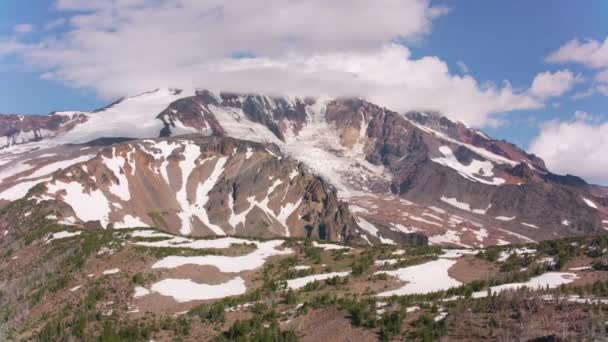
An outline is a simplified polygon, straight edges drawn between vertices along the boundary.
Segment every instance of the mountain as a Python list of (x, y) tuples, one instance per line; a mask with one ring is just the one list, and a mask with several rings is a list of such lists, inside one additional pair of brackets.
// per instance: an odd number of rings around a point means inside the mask
[(494, 140), (483, 133), (435, 113), (398, 113), (358, 98), (320, 99), (161, 89), (120, 100), (95, 112), (56, 112), (46, 116), (0, 116), (7, 128), (0, 132), (6, 143), (0, 151), (0, 204), (24, 197), (33, 186), (41, 182), (36, 200), (64, 203), (58, 217), (63, 223), (120, 227), (153, 226), (175, 233), (202, 235), (295, 236), (310, 235), (336, 241), (360, 241), (372, 243), (427, 243), (455, 245), (466, 247), (537, 241), (575, 235), (597, 234), (608, 228), (608, 200), (606, 188), (588, 184), (578, 177), (553, 175), (541, 159), (507, 142)]
[(603, 304), (608, 303), (608, 235), (599, 234), (608, 228), (608, 189), (572, 176), (554, 175), (537, 156), (435, 113), (398, 113), (357, 98), (319, 99), (161, 89), (117, 101), (94, 112), (55, 112), (45, 116), (1, 115), (0, 182), (0, 341), (282, 341), (513, 340), (604, 340), (607, 334)]

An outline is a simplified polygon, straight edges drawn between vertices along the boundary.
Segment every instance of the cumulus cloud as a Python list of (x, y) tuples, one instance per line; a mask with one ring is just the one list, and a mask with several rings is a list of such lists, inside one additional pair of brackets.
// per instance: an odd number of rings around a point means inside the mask
[(591, 182), (604, 184), (608, 183), (608, 144), (608, 122), (598, 123), (597, 117), (583, 112), (578, 112), (573, 120), (567, 121), (552, 120), (542, 125), (540, 134), (533, 140), (530, 146), (531, 151), (544, 159), (548, 167), (554, 172), (565, 174), (574, 174), (582, 177)]
[(19, 24), (14, 26), (13, 30), (18, 34), (26, 34), (31, 32), (34, 31), (35, 27), (31, 24), (23, 23), (24, 24)]
[(534, 78), (532, 85), (530, 89), (530, 93), (540, 98), (545, 99), (551, 97), (561, 96), (562, 95), (573, 88), (575, 84), (580, 82), (584, 79), (579, 75), (576, 75), (568, 69), (564, 69), (552, 73), (548, 71), (540, 73)]
[(596, 91), (604, 95), (608, 96), (608, 69), (607, 69), (600, 72), (596, 75), (594, 80), (595, 86)]
[(367, 0), (306, 1), (296, 0), (235, 1), (213, 0), (58, 0), (54, 7), (66, 13), (70, 27), (66, 33), (56, 36), (50, 34), (39, 42), (29, 44), (13, 40), (0, 42), (0, 52), (16, 54), (26, 65), (40, 72), (45, 79), (58, 80), (72, 86), (93, 88), (107, 98), (142, 92), (157, 87), (204, 88), (305, 96), (361, 96), (398, 111), (415, 110), (438, 110), (474, 126), (496, 124), (500, 118), (492, 114), (543, 107), (542, 99), (526, 89), (515, 89), (507, 81), (500, 85), (480, 83), (469, 75), (452, 74), (443, 60), (433, 56), (413, 59), (407, 47), (394, 43), (420, 39), (431, 30), (433, 20), (447, 12), (447, 8), (432, 5), (430, 0), (386, 0), (379, 6), (370, 6)]
[(462, 61), (458, 61), (457, 64), (458, 68), (460, 69), (462, 73), (467, 74), (468, 74), (470, 70), (469, 69), (468, 65), (466, 64)]
[(608, 67), (608, 37), (602, 42), (591, 39), (582, 41), (577, 38), (568, 42), (552, 53), (547, 57), (547, 61), (553, 63), (565, 63), (570, 62), (582, 64), (594, 68)]
[[(552, 53), (547, 57), (547, 61), (553, 63), (577, 63), (591, 68), (598, 69), (608, 68), (608, 37), (602, 42), (591, 39), (583, 41), (575, 39), (568, 42)], [(608, 69), (604, 69), (603, 71), (599, 71), (595, 77), (590, 87), (585, 91), (575, 94), (575, 98), (583, 98), (598, 93), (608, 96)]]

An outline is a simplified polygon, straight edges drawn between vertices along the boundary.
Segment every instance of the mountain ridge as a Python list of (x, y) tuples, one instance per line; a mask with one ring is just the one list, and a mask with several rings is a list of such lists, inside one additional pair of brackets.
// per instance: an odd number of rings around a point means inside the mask
[[(492, 139), (485, 134), (435, 113), (411, 112), (402, 115), (358, 98), (348, 98), (317, 100), (311, 98), (275, 97), (229, 93), (214, 93), (204, 90), (189, 92), (172, 89), (160, 89), (124, 99), (92, 112), (56, 112), (50, 116), (76, 118), (76, 122), (28, 142), (0, 149), (0, 174), (13, 168), (28, 169), (28, 152), (36, 159), (42, 150), (95, 140), (121, 137), (139, 139), (182, 136), (186, 134), (233, 138), (276, 145), (276, 153), (293, 158), (337, 188), (338, 197), (352, 204), (358, 211), (355, 215), (360, 232), (367, 240), (389, 242), (400, 241), (399, 234), (416, 232), (428, 235), (431, 242), (470, 246), (545, 239), (553, 237), (586, 234), (602, 230), (607, 216), (608, 199), (603, 197), (604, 189), (587, 183), (575, 177), (555, 175), (549, 172), (541, 159), (509, 143)], [(403, 215), (397, 217), (378, 209), (378, 202)], [(11, 188), (4, 182), (0, 186), (0, 201)], [(43, 158), (41, 163), (48, 169), (53, 169)], [(26, 177), (31, 186), (38, 180)], [(431, 206), (444, 212), (432, 211)]]

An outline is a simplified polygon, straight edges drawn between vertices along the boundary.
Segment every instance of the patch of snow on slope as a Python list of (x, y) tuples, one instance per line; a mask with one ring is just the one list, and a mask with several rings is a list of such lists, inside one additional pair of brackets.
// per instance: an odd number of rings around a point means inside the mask
[(468, 149), (480, 156), (499, 164), (505, 164), (509, 165), (514, 166), (518, 164), (518, 162), (493, 153), (485, 149), (477, 147), (473, 145), (461, 142), (455, 139), (449, 137), (440, 132), (431, 129), (425, 126), (419, 124), (406, 118), (409, 121), (415, 126), (426, 132), (433, 134), (437, 137), (447, 142), (466, 147)]
[(49, 243), (55, 240), (57, 240), (78, 236), (83, 232), (79, 231), (71, 232), (65, 231), (61, 231), (63, 232), (58, 232), (50, 234), (47, 238), (45, 243)]
[(335, 250), (350, 249), (352, 248), (347, 246), (334, 244), (328, 243), (320, 243), (316, 241), (313, 241), (312, 243), (314, 247), (323, 249), (324, 250)]
[[(489, 161), (481, 161), (473, 159), (469, 165), (464, 165), (460, 163), (454, 155), (451, 149), (447, 146), (442, 146), (438, 149), (445, 157), (430, 159), (434, 162), (456, 170), (460, 175), (469, 180), (490, 185), (501, 185), (506, 182), (503, 178), (494, 177), (493, 171), (494, 165)], [(491, 178), (491, 180), (487, 180), (486, 178)]]
[(478, 253), (478, 250), (472, 249), (444, 249), (442, 254), (439, 256), (440, 258), (455, 259), (460, 258), (466, 255), (474, 255)]
[(525, 241), (535, 243), (536, 241), (523, 235), (516, 233), (500, 228), (496, 227), (497, 230), (501, 231), (506, 234), (516, 237)]
[(306, 265), (297, 265), (292, 268), (295, 270), (307, 270), (311, 268), (310, 266)]
[(515, 219), (516, 217), (517, 216), (510, 217), (502, 216), (498, 216), (494, 218), (497, 220), (504, 221), (511, 221)]
[(46, 182), (51, 180), (53, 178), (46, 178), (37, 180), (27, 181), (21, 182), (1, 192), (0, 193), (0, 199), (11, 201), (15, 201), (16, 200), (24, 197), (31, 188), (40, 183)]
[[(132, 237), (139, 238), (137, 237), (146, 238), (162, 238), (171, 239), (175, 237), (177, 237), (176, 236), (154, 230), (137, 230), (129, 233), (131, 237)], [(183, 238), (186, 240), (191, 240), (189, 239)]]
[(442, 214), (446, 214), (446, 211), (442, 209), (432, 206), (427, 207), (437, 213)]
[(460, 286), (460, 282), (450, 277), (447, 271), (458, 261), (444, 258), (417, 265), (399, 269), (392, 271), (380, 271), (375, 274), (385, 274), (399, 278), (402, 282), (408, 282), (404, 286), (398, 289), (384, 292), (378, 294), (379, 297), (388, 297), (396, 295), (425, 294), (449, 289), (450, 288)]
[(164, 258), (153, 264), (152, 268), (174, 268), (186, 265), (205, 265), (214, 266), (222, 272), (231, 273), (236, 273), (244, 271), (256, 269), (264, 265), (266, 259), (272, 256), (279, 255), (286, 255), (294, 252), (288, 248), (281, 250), (276, 249), (285, 242), (277, 239), (258, 243), (258, 248), (253, 252), (249, 254), (241, 256), (220, 256), (216, 255), (196, 256), (185, 257), (179, 256), (169, 256)]
[(396, 259), (383, 259), (381, 260), (377, 260), (373, 263), (378, 266), (393, 265), (400, 261)]
[(122, 221), (120, 222), (114, 223), (114, 228), (117, 229), (129, 228), (144, 227), (149, 227), (149, 225), (145, 223), (139, 218), (135, 217), (131, 215), (125, 215)]
[(123, 168), (127, 160), (124, 157), (116, 155), (116, 150), (112, 148), (112, 157), (110, 158), (103, 157), (102, 160), (104, 164), (113, 174), (116, 178), (116, 182), (112, 181), (111, 185), (109, 187), (110, 192), (115, 195), (119, 198), (124, 201), (129, 201), (131, 198), (131, 194), (129, 188), (129, 183)]
[(291, 289), (296, 290), (305, 287), (307, 284), (336, 277), (345, 277), (349, 275), (351, 271), (346, 271), (344, 272), (336, 272), (312, 275), (300, 278), (293, 279), (287, 280), (287, 287)]
[(103, 228), (106, 228), (109, 222), (109, 215), (111, 210), (110, 205), (107, 199), (101, 191), (97, 189), (86, 193), (83, 187), (80, 183), (75, 182), (65, 183), (57, 181), (47, 184), (47, 189), (48, 193), (58, 195), (63, 189), (66, 193), (63, 197), (63, 201), (72, 207), (77, 217), (83, 222), (99, 220)]
[(437, 226), (441, 227), (443, 226), (439, 223), (427, 220), (421, 217), (420, 217), (413, 215), (409, 215), (408, 218), (415, 221), (420, 222)]
[(529, 254), (534, 254), (538, 251), (536, 249), (532, 249), (524, 247), (525, 248), (519, 248), (507, 251), (502, 251), (500, 254), (499, 258), (497, 259), (499, 262), (503, 262), (507, 260), (512, 254), (522, 255)]
[(446, 203), (456, 208), (474, 213), (479, 214), (485, 214), (487, 211), (491, 206), (491, 204), (489, 205), (487, 209), (472, 209), (470, 205), (470, 204), (463, 202), (458, 201), (458, 199), (454, 198), (450, 198), (443, 196), (442, 195), (441, 200), (441, 201)]
[(171, 185), (168, 173), (169, 160), (168, 159), (177, 148), (182, 145), (169, 141), (161, 141), (157, 142), (153, 140), (145, 140), (139, 145), (142, 149), (142, 150), (154, 157), (154, 159), (162, 161), (156, 170), (151, 170), (158, 174), (160, 174), (165, 181), (167, 185)]
[(289, 228), (287, 222), (288, 218), (298, 209), (301, 204), (303, 199), (301, 198), (295, 203), (286, 203), (282, 206), (279, 214), (277, 218), (285, 228), (285, 236), (289, 238), (290, 234)]
[(151, 290), (165, 296), (171, 297), (178, 302), (187, 302), (197, 300), (205, 300), (222, 298), (244, 294), (247, 289), (244, 281), (241, 277), (237, 277), (227, 282), (215, 285), (203, 284), (197, 283), (189, 279), (164, 279), (152, 285)]
[(422, 216), (426, 216), (434, 219), (438, 221), (443, 221), (445, 220), (433, 214), (429, 213), (425, 211), (425, 212), (422, 213)]
[(134, 298), (139, 298), (147, 295), (150, 294), (150, 291), (144, 287), (138, 286), (133, 290), (135, 291), (134, 296)]
[(186, 91), (177, 94), (169, 89), (160, 89), (155, 91), (128, 98), (102, 111), (94, 113), (82, 113), (89, 117), (87, 121), (76, 126), (58, 139), (61, 143), (82, 143), (104, 137), (118, 137), (143, 138), (158, 137), (163, 126), (162, 121), (155, 118), (173, 102), (184, 97), (191, 96)]
[[(340, 138), (335, 129), (328, 124), (325, 115), (325, 102), (320, 100), (312, 106), (307, 108), (307, 124), (296, 135), (289, 131), (285, 133), (285, 142), (282, 141), (264, 125), (249, 120), (240, 108), (221, 107), (212, 105), (208, 106), (209, 110), (213, 113), (228, 135), (242, 139), (266, 143), (274, 143), (284, 152), (308, 166), (315, 173), (322, 177), (337, 188), (341, 196), (354, 196), (359, 191), (365, 189), (367, 183), (388, 183), (389, 179), (384, 167), (371, 164), (366, 159), (360, 148), (349, 149), (342, 146)], [(201, 106), (201, 111), (207, 110)]]
[[(155, 231), (138, 231), (130, 233), (132, 237), (170, 237), (166, 240), (154, 241), (138, 241), (133, 243), (136, 245), (155, 248), (178, 248), (201, 249), (222, 249), (229, 248), (233, 245), (248, 244), (259, 246), (260, 242), (253, 240), (247, 240), (238, 238), (228, 237), (209, 239), (193, 239), (180, 236), (175, 236)], [(153, 236), (146, 236), (149, 234)], [(145, 234), (142, 236), (139, 234)]]
[(84, 155), (73, 159), (65, 160), (58, 161), (44, 166), (40, 168), (33, 173), (27, 176), (27, 178), (31, 179), (46, 176), (61, 169), (63, 169), (76, 164), (87, 161), (94, 157), (94, 155)]
[(120, 269), (118, 268), (112, 268), (114, 269), (110, 269), (102, 272), (103, 275), (109, 275), (116, 274), (120, 272)]
[(412, 233), (418, 232), (419, 230), (418, 228), (414, 227), (406, 227), (401, 224), (397, 223), (391, 223), (391, 229), (394, 230), (402, 232), (407, 234)]
[(179, 163), (179, 167), (181, 171), (181, 188), (176, 194), (176, 198), (181, 208), (181, 212), (178, 213), (182, 223), (180, 229), (180, 233), (186, 235), (192, 233), (192, 218), (196, 209), (190, 202), (187, 195), (188, 183), (190, 176), (196, 167), (197, 166), (196, 162), (201, 154), (200, 147), (194, 144), (188, 143), (185, 144), (183, 154), (184, 160)]
[(597, 205), (595, 203), (588, 199), (584, 197), (582, 198), (585, 203), (590, 207), (596, 209), (598, 209)]
[(209, 193), (215, 185), (224, 171), (224, 167), (229, 157), (220, 157), (217, 161), (211, 174), (204, 182), (205, 183), (199, 185), (196, 192), (196, 202), (195, 207), (198, 209), (195, 215), (201, 219), (201, 221), (217, 235), (226, 235), (222, 228), (210, 222), (205, 206), (209, 200)]
[[(515, 290), (524, 287), (535, 289), (556, 288), (563, 284), (567, 284), (572, 282), (579, 277), (574, 273), (558, 272), (547, 272), (531, 279), (524, 283), (511, 283), (490, 287), (492, 293), (497, 293), (508, 290)], [(487, 296), (488, 292), (489, 291), (486, 290), (473, 293), (473, 298), (482, 298)]]
[(344, 147), (336, 129), (327, 123), (325, 116), (325, 103), (318, 100), (315, 105), (307, 109), (308, 113), (307, 123), (297, 135), (288, 135), (286, 139), (287, 143), (283, 145), (283, 149), (294, 158), (304, 163), (315, 172), (337, 188), (340, 196), (347, 197), (355, 196), (362, 190), (366, 190), (366, 183), (383, 183), (388, 182), (388, 176), (383, 166), (377, 166), (368, 162), (359, 144), (351, 149)]
[(536, 229), (539, 229), (539, 227), (533, 224), (522, 222), (521, 224), (528, 227)]
[(15, 175), (32, 169), (34, 166), (27, 163), (23, 161), (18, 161), (20, 162), (14, 162), (16, 163), (6, 167), (3, 167), (0, 171), (0, 182), (1, 182)]
[(460, 232), (452, 230), (448, 230), (444, 233), (439, 235), (433, 235), (428, 238), (429, 244), (433, 245), (452, 244), (460, 246), (469, 248), (470, 246), (465, 244), (461, 242), (460, 236)]
[(251, 147), (247, 147), (247, 149), (245, 155), (245, 159), (248, 160), (253, 154), (253, 149)]
[(380, 243), (390, 244), (394, 244), (396, 243), (392, 240), (387, 238), (384, 238), (378, 234), (378, 230), (375, 226), (364, 219), (360, 217), (356, 217), (356, 221), (359, 226), (360, 227), (368, 233), (373, 236), (377, 238), (382, 242)]

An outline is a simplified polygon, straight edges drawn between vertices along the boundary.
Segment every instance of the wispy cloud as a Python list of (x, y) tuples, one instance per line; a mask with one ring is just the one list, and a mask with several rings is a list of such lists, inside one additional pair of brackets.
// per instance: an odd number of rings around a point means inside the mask
[(35, 26), (31, 24), (25, 23), (21, 24), (19, 24), (14, 26), (14, 32), (18, 34), (25, 34), (33, 32), (35, 30)]

